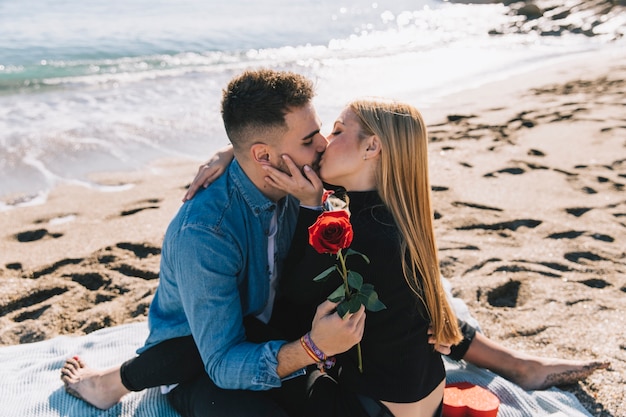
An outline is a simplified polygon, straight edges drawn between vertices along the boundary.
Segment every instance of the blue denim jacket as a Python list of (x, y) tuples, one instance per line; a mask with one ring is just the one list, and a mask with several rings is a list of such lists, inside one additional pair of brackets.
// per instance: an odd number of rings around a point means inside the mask
[(242, 320), (244, 316), (259, 314), (268, 300), (270, 272), (267, 256), (267, 237), (274, 210), (278, 210), (278, 229), (276, 239), (277, 264), (280, 269), (287, 254), (297, 219), (299, 203), (292, 197), (287, 197), (276, 204), (264, 196), (252, 183), (235, 160), (224, 174), (208, 188), (183, 205), (168, 227), (163, 243), (160, 270), (160, 281), (149, 311), (149, 337), (138, 353), (165, 340), (192, 334), (200, 351), (207, 373), (218, 386), (228, 389), (264, 390), (280, 386), (281, 382), (277, 372), (277, 353), (286, 341), (272, 341), (262, 344), (248, 343), (246, 339)]

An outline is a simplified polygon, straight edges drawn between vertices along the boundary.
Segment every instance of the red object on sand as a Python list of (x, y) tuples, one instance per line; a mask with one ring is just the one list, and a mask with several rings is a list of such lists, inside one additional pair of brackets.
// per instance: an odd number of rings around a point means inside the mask
[(443, 417), (497, 417), (500, 401), (493, 393), (483, 388), (467, 382), (461, 382), (459, 383), (447, 384), (444, 391), (444, 400)]

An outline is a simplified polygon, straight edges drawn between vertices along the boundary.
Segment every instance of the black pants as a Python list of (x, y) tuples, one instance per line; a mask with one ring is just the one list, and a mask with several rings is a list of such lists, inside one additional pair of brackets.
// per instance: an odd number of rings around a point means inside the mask
[[(186, 336), (167, 340), (143, 352), (136, 357), (122, 364), (120, 372), (123, 385), (130, 391), (140, 391), (144, 389), (159, 386), (191, 381), (204, 373), (204, 364), (192, 336)], [(252, 317), (245, 317), (243, 322), (246, 333), (246, 340), (255, 343), (262, 343), (271, 340), (279, 340), (283, 338), (280, 332)]]
[[(168, 398), (173, 407), (184, 417), (215, 416), (296, 416), (304, 406), (306, 391), (306, 380), (302, 377), (283, 382), (281, 388), (265, 391), (229, 390), (220, 388), (213, 383), (204, 370), (204, 364), (192, 336), (186, 336), (165, 341), (143, 352), (134, 358), (122, 364), (120, 372), (123, 385), (130, 391), (140, 391), (144, 389), (163, 385), (180, 384), (168, 394)], [(245, 318), (244, 323), (247, 339), (253, 342), (261, 342), (281, 338), (272, 328), (253, 318)]]
[[(313, 367), (309, 368), (307, 376), (294, 378), (283, 382), (281, 387), (266, 391), (232, 390), (222, 389), (214, 384), (204, 370), (204, 365), (192, 336), (186, 336), (165, 341), (143, 352), (139, 355), (123, 364), (120, 371), (123, 385), (131, 391), (140, 391), (147, 388), (179, 383), (177, 387), (168, 394), (168, 399), (174, 408), (184, 417), (216, 416), (243, 417), (251, 416), (304, 417), (393, 417), (390, 411), (378, 401), (362, 397), (346, 389), (329, 374), (322, 374)], [(257, 343), (281, 338), (273, 329), (255, 319), (245, 319), (244, 323), (247, 339)]]
[(122, 383), (129, 391), (140, 391), (147, 388), (173, 384), (192, 380), (204, 373), (204, 365), (192, 336), (187, 336), (164, 341), (158, 345), (143, 352), (134, 358), (123, 363), (120, 370)]
[(168, 399), (171, 405), (184, 417), (198, 417), (202, 416), (219, 417), (249, 417), (253, 416), (264, 417), (281, 417), (298, 416), (304, 406), (304, 389), (298, 389), (303, 378), (297, 378), (293, 380), (284, 382), (282, 387), (266, 391), (230, 390), (219, 388), (214, 384), (206, 373), (202, 373), (195, 379), (181, 384), (168, 394)]

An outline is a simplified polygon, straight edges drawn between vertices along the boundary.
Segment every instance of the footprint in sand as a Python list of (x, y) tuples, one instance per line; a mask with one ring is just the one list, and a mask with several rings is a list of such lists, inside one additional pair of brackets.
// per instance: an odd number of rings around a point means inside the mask
[(105, 265), (108, 269), (116, 271), (124, 275), (135, 278), (140, 278), (146, 280), (153, 280), (159, 277), (158, 272), (154, 272), (148, 269), (137, 267), (121, 261), (120, 260), (128, 257), (121, 252), (128, 251), (132, 252), (135, 258), (143, 259), (161, 254), (161, 248), (144, 243), (119, 242), (115, 247), (107, 247), (97, 253), (97, 257), (98, 263)]
[(42, 314), (48, 310), (52, 306), (49, 304), (37, 308), (33, 310), (23, 312), (13, 318), (13, 322), (22, 322), (28, 320), (35, 320), (39, 318)]
[(157, 284), (160, 247), (142, 242), (121, 242), (96, 251), (84, 258), (67, 258), (32, 270), (17, 262), (4, 265), (5, 270), (12, 269), (23, 282), (17, 281), (10, 287), (5, 288), (0, 301), (0, 319), (17, 324), (20, 333), (7, 336), (12, 343), (24, 343), (42, 340), (48, 336), (48, 323), (70, 332), (88, 333), (95, 330), (119, 324), (129, 318), (146, 317)]
[[(575, 178), (570, 179), (577, 180), (580, 184), (580, 189), (587, 194), (598, 194), (598, 189), (612, 192), (616, 191), (621, 192), (626, 188), (626, 184), (620, 179), (626, 177), (626, 175), (618, 172), (622, 170), (626, 160), (616, 160), (609, 164), (593, 165), (577, 165), (573, 168), (582, 172)], [(597, 174), (593, 171), (603, 170), (605, 174)]]
[(602, 279), (596, 278), (592, 278), (584, 280), (580, 281), (576, 281), (587, 286), (588, 287), (601, 289), (612, 285), (606, 281)]
[(0, 307), (0, 317), (4, 316), (9, 313), (41, 303), (53, 297), (64, 293), (68, 291), (68, 288), (62, 287), (53, 287), (49, 288), (42, 288), (36, 289), (31, 293), (25, 296), (13, 300)]
[(536, 270), (526, 267), (518, 265), (505, 265), (497, 268), (492, 272), (501, 272), (512, 273), (525, 272), (536, 273), (547, 277), (554, 278), (560, 278), (561, 276), (560, 274), (556, 274), (551, 272)]
[(89, 290), (93, 291), (101, 288), (107, 284), (111, 283), (111, 279), (99, 273), (95, 272), (90, 272), (86, 273), (75, 273), (70, 275), (72, 281), (76, 282), (84, 287)]
[(574, 239), (584, 234), (586, 232), (584, 231), (579, 231), (571, 230), (571, 231), (555, 233), (548, 235), (547, 238), (554, 239)]
[(584, 207), (578, 207), (574, 208), (568, 208), (564, 210), (569, 214), (574, 215), (575, 217), (579, 217), (591, 210), (592, 210), (592, 208)]
[(135, 203), (140, 206), (122, 211), (119, 215), (124, 216), (132, 215), (145, 210), (156, 209), (161, 208), (157, 204), (162, 201), (159, 199), (147, 199)]
[(514, 130), (519, 130), (523, 128), (531, 128), (535, 126), (536, 125), (536, 121), (521, 117), (517, 117), (508, 121), (507, 126), (509, 129)]
[(565, 254), (564, 257), (568, 260), (575, 263), (582, 264), (588, 263), (580, 260), (597, 261), (602, 261), (607, 259), (589, 251), (585, 251), (583, 252), (570, 252)]
[(73, 265), (81, 263), (83, 260), (83, 258), (69, 258), (58, 261), (51, 265), (35, 271), (27, 275), (23, 275), (24, 278), (29, 278), (36, 279), (42, 276), (44, 276), (53, 272), (64, 266), (69, 265)]
[(519, 281), (515, 280), (511, 280), (499, 286), (489, 290), (486, 294), (486, 300), (492, 307), (515, 307), (521, 305), (523, 305), (527, 297), (527, 292), (525, 286)]
[(585, 302), (594, 301), (590, 298), (581, 298), (577, 299), (564, 302), (566, 306), (572, 306), (581, 303)]
[(502, 261), (502, 259), (498, 258), (491, 258), (487, 260), (486, 260), (475, 265), (471, 267), (464, 272), (464, 275), (470, 272), (472, 272), (478, 270), (482, 268), (489, 263)]
[(507, 174), (516, 175), (520, 175), (526, 172), (523, 168), (517, 167), (508, 167), (510, 168), (505, 168), (497, 171), (485, 174), (483, 176), (487, 178), (494, 177), (496, 177), (498, 173), (499, 174), (505, 173)]
[(35, 241), (40, 240), (47, 237), (54, 238), (58, 238), (64, 235), (61, 233), (50, 233), (47, 229), (38, 229), (27, 231), (21, 232), (14, 235), (15, 238), (20, 242), (31, 242)]
[(452, 115), (448, 115), (447, 118), (449, 122), (458, 122), (467, 119), (477, 117), (474, 115), (462, 115), (454, 114)]
[(615, 241), (616, 240), (612, 237), (608, 235), (597, 233), (593, 233), (589, 234), (589, 236), (596, 240), (602, 241), (604, 242), (611, 243)]
[(530, 156), (538, 156), (543, 157), (547, 155), (543, 152), (539, 150), (535, 149), (528, 149), (530, 150), (526, 153)]
[(518, 219), (518, 220), (489, 224), (482, 223), (458, 227), (457, 226), (456, 230), (473, 230), (475, 229), (492, 230), (498, 231), (503, 230), (508, 230), (515, 231), (521, 227), (535, 228), (542, 224), (542, 221), (538, 220), (530, 219)]
[(526, 169), (535, 170), (547, 170), (551, 168), (543, 165), (525, 161), (515, 160), (511, 162), (514, 162), (517, 166), (512, 167), (508, 167), (492, 172), (483, 175), (484, 177), (489, 178), (496, 177), (500, 174), (519, 175), (526, 173)]
[(149, 256), (155, 255), (159, 255), (161, 253), (161, 249), (158, 247), (152, 246), (148, 244), (144, 243), (139, 244), (127, 242), (119, 242), (116, 246), (121, 249), (130, 251), (134, 253), (137, 257), (141, 258), (145, 258)]
[(565, 175), (571, 179), (573, 179), (577, 178), (579, 174), (567, 171), (562, 169), (556, 168), (552, 168), (553, 171)]
[(458, 207), (466, 207), (473, 208), (481, 210), (494, 211), (501, 212), (504, 210), (503, 209), (473, 203), (463, 202), (457, 201), (452, 203), (453, 206)]
[(135, 278), (141, 278), (147, 280), (154, 280), (159, 278), (159, 274), (155, 272), (138, 268), (128, 264), (119, 264), (121, 265), (112, 266), (111, 269), (115, 270), (120, 273), (127, 276)]
[[(568, 272), (573, 270), (566, 265), (557, 262), (535, 261), (530, 261), (521, 259), (517, 259), (513, 261), (515, 262), (524, 263), (538, 265), (549, 269), (554, 271), (563, 272)], [(531, 272), (540, 274), (545, 276), (557, 278), (563, 275), (546, 271), (538, 270), (516, 266), (517, 270), (513, 271), (510, 269), (505, 272), (516, 272), (520, 271), (525, 272)], [(499, 268), (498, 270), (504, 270)]]
[(540, 265), (542, 265), (548, 268), (563, 272), (573, 271), (572, 270), (571, 268), (563, 264), (556, 262), (536, 262)]

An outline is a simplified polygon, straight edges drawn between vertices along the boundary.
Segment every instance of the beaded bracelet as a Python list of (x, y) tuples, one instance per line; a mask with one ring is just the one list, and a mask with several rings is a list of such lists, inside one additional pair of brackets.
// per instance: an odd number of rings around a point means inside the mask
[(310, 332), (300, 338), (300, 342), (302, 346), (309, 356), (316, 362), (318, 369), (322, 370), (332, 368), (335, 364), (335, 357), (327, 357), (325, 353), (318, 348), (313, 342), (310, 336)]
[(305, 351), (316, 363), (320, 361), (318, 357), (315, 354), (306, 344), (304, 340), (304, 337), (300, 337), (300, 342)]

